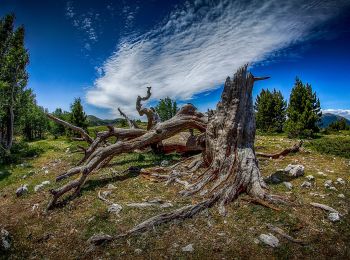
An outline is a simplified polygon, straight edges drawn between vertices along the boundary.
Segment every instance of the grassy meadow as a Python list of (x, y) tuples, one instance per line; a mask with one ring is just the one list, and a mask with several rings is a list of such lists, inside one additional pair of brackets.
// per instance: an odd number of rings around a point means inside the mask
[[(134, 173), (121, 173), (131, 166), (146, 168), (155, 166), (166, 160), (173, 164), (182, 158), (178, 155), (174, 154), (164, 156), (156, 155), (151, 152), (139, 153), (128, 153), (115, 157), (108, 167), (97, 173), (92, 174), (82, 190), (81, 196), (70, 202), (65, 206), (46, 212), (46, 207), (50, 197), (48, 190), (63, 184), (54, 182), (55, 176), (74, 166), (82, 155), (77, 150), (78, 142), (71, 141), (64, 137), (37, 141), (29, 143), (32, 153), (21, 162), (0, 167), (0, 214), (1, 226), (10, 232), (13, 245), (11, 250), (1, 255), (0, 258), (21, 259), (25, 258), (38, 259), (46, 258), (53, 259), (81, 258), (86, 259), (113, 259), (117, 258), (134, 259), (184, 258), (195, 259), (258, 259), (280, 258), (285, 259), (308, 258), (327, 259), (331, 258), (350, 259), (350, 219), (348, 214), (350, 198), (349, 184), (350, 180), (350, 132), (343, 132), (329, 135), (322, 135), (312, 140), (306, 140), (302, 151), (277, 160), (260, 159), (259, 163), (262, 174), (265, 178), (290, 164), (301, 164), (305, 166), (305, 176), (291, 180), (294, 188), (289, 191), (282, 183), (268, 185), (272, 193), (288, 197), (291, 204), (277, 206), (282, 210), (278, 211), (248, 202), (245, 194), (228, 206), (228, 215), (222, 218), (215, 207), (181, 223), (166, 224), (140, 235), (89, 250), (87, 240), (91, 235), (99, 233), (114, 234), (123, 233), (148, 217), (199, 201), (197, 197), (185, 198), (178, 194), (182, 187), (175, 184), (167, 186), (163, 183), (152, 182)], [(260, 152), (276, 152), (294, 144), (297, 140), (289, 139), (284, 135), (264, 135), (258, 134), (256, 140), (256, 150)], [(275, 234), (280, 239), (281, 247), (271, 248), (258, 241), (258, 235), (271, 233), (266, 224), (273, 224), (291, 236), (304, 241), (305, 245), (293, 243)], [(172, 203), (173, 207), (165, 208), (156, 207), (134, 208), (125, 205), (131, 202), (138, 202), (158, 198)], [(336, 209), (343, 215), (340, 221), (333, 223), (328, 220), (326, 212), (310, 206), (309, 202), (316, 202), (328, 205)], [(98, 191), (111, 191), (108, 199), (122, 206), (122, 211), (117, 215), (107, 211), (108, 205), (98, 198)], [(346, 185), (335, 185), (337, 191), (324, 188), (324, 182), (329, 179), (334, 181), (338, 178), (344, 178)], [(30, 191), (24, 196), (16, 197), (16, 189), (26, 183)], [(308, 175), (313, 175), (315, 178), (310, 189), (300, 187)], [(35, 193), (34, 187), (45, 180), (51, 183)], [(180, 248), (193, 244), (194, 252), (183, 252)], [(110, 190), (107, 184), (112, 184), (116, 187)], [(344, 194), (345, 198), (339, 198), (338, 194)], [(322, 171), (326, 176), (318, 174)]]

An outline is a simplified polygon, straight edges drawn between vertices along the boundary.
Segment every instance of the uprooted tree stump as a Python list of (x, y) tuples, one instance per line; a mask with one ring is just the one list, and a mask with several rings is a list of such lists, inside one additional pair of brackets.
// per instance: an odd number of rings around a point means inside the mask
[[(122, 114), (129, 122), (131, 129), (120, 129), (109, 126), (109, 131), (100, 132), (94, 140), (85, 132), (78, 129), (82, 137), (91, 144), (85, 151), (85, 155), (78, 165), (57, 177), (57, 181), (80, 174), (78, 178), (57, 189), (51, 191), (53, 197), (48, 207), (50, 209), (56, 206), (60, 197), (69, 191), (73, 191), (73, 196), (78, 195), (83, 185), (90, 174), (107, 165), (110, 160), (116, 155), (133, 151), (137, 149), (142, 149), (160, 143), (164, 140), (188, 129), (196, 129), (202, 133), (196, 136), (191, 135), (191, 145), (202, 151), (201, 155), (193, 157), (193, 161), (189, 165), (190, 171), (195, 172), (200, 167), (205, 168), (195, 182), (189, 185), (180, 180), (181, 175), (164, 175), (148, 173), (148, 177), (159, 178), (169, 181), (175, 180), (179, 183), (185, 183), (185, 188), (179, 193), (187, 197), (200, 192), (203, 201), (196, 204), (183, 207), (173, 211), (155, 216), (143, 222), (124, 234), (116, 236), (102, 235), (92, 237), (89, 241), (96, 244), (147, 230), (157, 225), (177, 219), (183, 219), (191, 217), (205, 209), (217, 205), (221, 214), (226, 215), (225, 206), (237, 198), (240, 194), (245, 193), (251, 196), (253, 201), (258, 201), (264, 206), (277, 202), (285, 202), (281, 197), (272, 195), (268, 192), (267, 187), (261, 176), (254, 148), (255, 132), (256, 128), (253, 108), (252, 93), (254, 82), (268, 78), (257, 78), (247, 71), (247, 64), (235, 73), (233, 79), (227, 77), (221, 98), (215, 111), (209, 111), (207, 116), (196, 111), (195, 107), (190, 104), (185, 105), (173, 118), (164, 122), (155, 122), (152, 109), (142, 108), (141, 102), (149, 99), (151, 95), (149, 87), (145, 98), (138, 96), (136, 104), (137, 110), (140, 115), (147, 115), (148, 121), (147, 130), (139, 129), (128, 119), (126, 115)], [(106, 141), (111, 136), (117, 137), (117, 142), (111, 144)], [(177, 147), (173, 143), (171, 147), (163, 147), (164, 151), (168, 151)], [(181, 151), (186, 150), (186, 145), (181, 147)], [(168, 168), (174, 169), (176, 165)]]

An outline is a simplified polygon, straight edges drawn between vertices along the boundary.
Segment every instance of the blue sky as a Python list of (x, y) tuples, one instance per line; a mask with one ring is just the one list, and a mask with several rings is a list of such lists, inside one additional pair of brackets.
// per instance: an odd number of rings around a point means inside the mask
[(269, 80), (257, 83), (254, 89), (254, 96), (263, 88), (278, 88), (287, 99), (296, 76), (311, 84), (321, 100), (321, 105), (324, 110), (350, 117), (350, 99), (349, 82), (350, 60), (350, 1), (300, 0), (281, 1), (275, 0), (260, 1), (226, 0), (165, 1), (161, 0), (127, 1), (80, 1), (0, 0), (0, 16), (12, 12), (17, 16), (17, 24), (24, 24), (26, 31), (26, 44), (30, 54), (29, 87), (33, 88), (37, 96), (38, 103), (51, 111), (58, 107), (68, 110), (74, 97), (82, 97), (87, 113), (104, 118), (117, 117), (116, 109), (120, 107), (132, 116), (136, 116), (134, 107), (136, 96), (144, 93), (148, 84), (153, 87), (152, 105), (160, 98), (167, 96), (177, 99), (179, 103), (191, 102), (204, 112), (208, 108), (214, 108), (220, 97), (223, 81), (241, 65), (250, 61), (252, 73), (258, 76), (272, 76)]

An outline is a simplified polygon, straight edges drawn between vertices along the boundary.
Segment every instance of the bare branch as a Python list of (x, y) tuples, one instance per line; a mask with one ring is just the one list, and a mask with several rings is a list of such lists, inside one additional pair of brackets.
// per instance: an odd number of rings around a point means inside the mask
[(150, 108), (143, 108), (142, 105), (141, 101), (147, 101), (151, 96), (151, 87), (147, 87), (147, 95), (144, 97), (138, 96), (137, 98), (136, 105), (136, 109), (138, 112), (140, 116), (142, 116), (146, 115), (148, 120), (147, 130), (150, 130), (155, 125), (154, 118), (154, 111)]
[(122, 111), (119, 107), (118, 110), (121, 116), (123, 116), (127, 121), (129, 128), (138, 128), (136, 129), (140, 128), (136, 123), (134, 120), (129, 119), (129, 117), (123, 112)]
[(46, 114), (48, 118), (59, 124), (60, 124), (66, 127), (71, 129), (76, 132), (80, 133), (82, 137), (83, 138), (89, 143), (91, 144), (93, 142), (93, 138), (83, 129), (79, 127), (73, 125), (65, 121), (54, 116), (50, 114)]

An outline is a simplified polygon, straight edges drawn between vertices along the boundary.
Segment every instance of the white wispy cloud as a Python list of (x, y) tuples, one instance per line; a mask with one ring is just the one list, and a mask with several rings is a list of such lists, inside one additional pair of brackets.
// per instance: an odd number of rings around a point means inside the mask
[(188, 3), (172, 12), (163, 22), (152, 30), (136, 37), (123, 39), (115, 52), (107, 59), (102, 67), (103, 73), (94, 83), (93, 87), (86, 93), (87, 102), (96, 106), (115, 110), (119, 105), (127, 114), (135, 115), (135, 100), (138, 94), (145, 94), (146, 86), (151, 85), (153, 90), (152, 99), (158, 99), (167, 96), (182, 100), (190, 99), (193, 95), (214, 88), (220, 84), (240, 66), (245, 63), (250, 62), (266, 61), (269, 57), (278, 55), (278, 51), (298, 42), (309, 39), (312, 35), (313, 28), (335, 15), (343, 8), (347, 1), (328, 1), (324, 0), (314, 1), (291, 0), (287, 1), (273, 0), (264, 1), (258, 0), (247, 1), (241, 0), (234, 1), (228, 0), (197, 0), (192, 4)]
[(98, 38), (97, 33), (95, 27), (95, 23), (99, 20), (99, 16), (101, 16), (97, 13), (89, 12), (81, 14), (76, 13), (72, 2), (68, 1), (66, 5), (66, 11), (65, 16), (72, 21), (72, 25), (76, 28), (81, 32), (83, 33), (83, 44), (84, 50), (89, 51), (91, 50), (91, 46), (92, 44), (97, 42)]
[(341, 116), (346, 118), (350, 120), (350, 109), (324, 109), (323, 108), (322, 113), (329, 113)]

